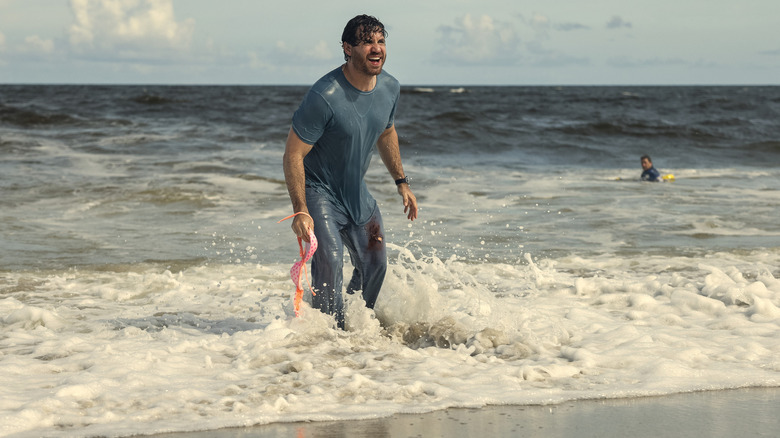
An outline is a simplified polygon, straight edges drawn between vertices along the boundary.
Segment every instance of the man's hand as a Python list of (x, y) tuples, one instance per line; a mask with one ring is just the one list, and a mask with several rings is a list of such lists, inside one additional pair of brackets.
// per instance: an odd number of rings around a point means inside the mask
[(309, 230), (313, 230), (314, 225), (311, 217), (307, 214), (298, 214), (294, 219), (291, 227), (296, 236), (302, 239), (303, 241), (308, 242), (310, 241), (309, 236)]
[[(405, 175), (401, 160), (397, 133), (394, 125), (382, 132), (377, 144), (377, 148), (381, 158), (391, 176), (395, 179), (401, 178)], [(402, 183), (397, 185), (397, 189), (403, 200), (404, 211), (407, 215), (408, 219), (413, 220), (417, 218), (418, 209), (416, 198), (409, 187), (408, 183)]]
[(417, 201), (415, 196), (412, 192), (408, 184), (403, 183), (398, 185), (398, 192), (401, 196), (403, 201), (404, 209), (404, 213), (406, 213), (409, 220), (414, 221), (417, 217), (418, 212)]

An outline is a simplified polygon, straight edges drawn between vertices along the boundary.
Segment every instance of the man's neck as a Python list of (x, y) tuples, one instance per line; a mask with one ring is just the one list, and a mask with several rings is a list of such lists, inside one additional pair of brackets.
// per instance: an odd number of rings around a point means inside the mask
[(373, 90), (376, 85), (376, 75), (369, 75), (361, 72), (355, 68), (348, 62), (342, 66), (342, 70), (346, 78), (351, 85), (357, 89), (365, 92)]

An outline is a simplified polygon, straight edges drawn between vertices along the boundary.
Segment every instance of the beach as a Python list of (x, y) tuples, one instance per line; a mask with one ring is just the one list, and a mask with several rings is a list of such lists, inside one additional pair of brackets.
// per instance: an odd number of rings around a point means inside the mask
[(673, 437), (700, 438), (755, 437), (775, 437), (780, 429), (780, 417), (777, 410), (780, 402), (780, 388), (747, 388), (724, 391), (710, 391), (652, 397), (600, 400), (575, 401), (549, 406), (491, 406), (479, 408), (458, 408), (422, 414), (398, 414), (385, 418), (332, 422), (279, 423), (254, 427), (153, 435), (157, 438), (224, 438), (329, 437), (384, 437), (391, 438), (414, 437), (540, 437), (616, 438), (629, 436), (638, 438)]

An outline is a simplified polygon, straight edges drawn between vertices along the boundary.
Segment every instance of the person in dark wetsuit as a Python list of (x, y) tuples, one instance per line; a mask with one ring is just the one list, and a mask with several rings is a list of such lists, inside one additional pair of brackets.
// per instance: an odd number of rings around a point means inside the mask
[(301, 213), (293, 219), (292, 230), (300, 238), (308, 242), (308, 231), (312, 228), (320, 246), (312, 258), (312, 286), (316, 295), (312, 297), (312, 306), (335, 317), (338, 327), (344, 329), (345, 323), (342, 292), (344, 247), (348, 250), (354, 269), (346, 292), (361, 291), (367, 307), (373, 309), (388, 267), (381, 213), (364, 180), (375, 146), (395, 183), (409, 220), (417, 219), (417, 199), (411, 190), (402, 165), (394, 120), (400, 89), (398, 81), (382, 69), (387, 56), (385, 27), (376, 17), (361, 15), (349, 20), (342, 34), (342, 47), (346, 63), (326, 74), (311, 87), (293, 116), (283, 159), (284, 174), (294, 213)]
[(654, 168), (651, 158), (647, 155), (643, 155), (641, 158), (641, 166), (643, 170), (641, 177), (641, 181), (658, 182), (663, 181), (659, 171)]

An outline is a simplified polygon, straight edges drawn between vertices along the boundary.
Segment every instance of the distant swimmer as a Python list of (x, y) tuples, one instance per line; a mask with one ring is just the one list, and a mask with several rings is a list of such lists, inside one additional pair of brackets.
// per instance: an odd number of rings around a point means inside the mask
[(641, 158), (641, 166), (643, 170), (641, 176), (641, 180), (644, 181), (655, 182), (670, 181), (674, 180), (674, 176), (671, 174), (667, 174), (662, 176), (658, 170), (654, 168), (651, 158), (647, 155), (643, 155)]
[(659, 171), (654, 168), (651, 158), (647, 155), (643, 155), (641, 158), (641, 166), (643, 170), (641, 176), (641, 180), (645, 181), (656, 182), (661, 181), (661, 176)]

